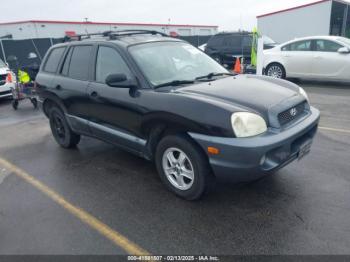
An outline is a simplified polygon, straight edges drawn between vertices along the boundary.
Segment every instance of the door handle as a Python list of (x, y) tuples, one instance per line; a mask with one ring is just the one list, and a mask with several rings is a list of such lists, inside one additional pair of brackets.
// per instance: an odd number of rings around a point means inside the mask
[(57, 85), (55, 88), (57, 89), (55, 90), (61, 90), (62, 88), (62, 86), (61, 85)]

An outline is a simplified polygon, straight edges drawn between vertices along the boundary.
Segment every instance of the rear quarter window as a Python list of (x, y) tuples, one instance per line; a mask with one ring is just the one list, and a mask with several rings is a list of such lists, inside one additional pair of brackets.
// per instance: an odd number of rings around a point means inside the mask
[(61, 59), (64, 52), (66, 48), (64, 47), (58, 47), (60, 48), (56, 48), (52, 49), (48, 56), (43, 70), (46, 72), (52, 73), (56, 73), (57, 70)]

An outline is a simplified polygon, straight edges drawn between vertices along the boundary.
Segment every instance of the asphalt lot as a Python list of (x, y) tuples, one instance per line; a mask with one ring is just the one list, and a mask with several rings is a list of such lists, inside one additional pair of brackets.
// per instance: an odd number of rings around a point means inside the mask
[[(299, 162), (295, 162), (273, 175), (247, 185), (218, 184), (213, 192), (197, 202), (186, 202), (169, 193), (160, 182), (153, 164), (102, 142), (89, 138), (83, 138), (77, 149), (69, 151), (60, 148), (51, 136), (47, 120), (40, 111), (35, 111), (29, 103), (21, 104), (19, 111), (14, 111), (8, 101), (0, 101), (0, 157), (19, 167), (31, 176), (62, 196), (70, 203), (93, 216), (152, 254), (214, 254), (218, 255), (239, 254), (350, 254), (350, 86), (331, 84), (307, 83), (302, 85), (309, 95), (313, 105), (321, 110), (321, 127), (315, 139), (311, 154)], [(72, 214), (20, 177), (0, 165), (0, 254), (125, 254), (125, 250), (114, 243)]]

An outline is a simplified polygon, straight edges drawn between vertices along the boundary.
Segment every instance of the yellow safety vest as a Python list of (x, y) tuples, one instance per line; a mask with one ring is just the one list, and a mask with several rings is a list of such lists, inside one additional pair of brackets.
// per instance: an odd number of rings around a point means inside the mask
[(19, 70), (18, 74), (19, 82), (23, 84), (25, 84), (29, 83), (31, 79), (30, 78), (29, 74), (27, 72), (20, 70)]

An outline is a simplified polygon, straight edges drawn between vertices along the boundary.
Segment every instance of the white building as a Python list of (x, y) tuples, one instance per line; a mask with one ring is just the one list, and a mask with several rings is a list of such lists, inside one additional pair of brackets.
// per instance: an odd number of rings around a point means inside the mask
[(172, 35), (188, 36), (195, 35), (211, 35), (216, 34), (218, 30), (218, 26), (204, 25), (191, 25), (169, 24), (157, 24), (135, 23), (119, 23), (97, 22), (82, 22), (60, 21), (51, 21), (31, 20), (29, 21), (20, 21), (16, 22), (0, 23), (0, 38), (7, 35), (12, 35), (13, 39), (45, 38), (61, 38), (67, 35), (90, 33), (97, 33), (112, 30), (126, 30), (133, 29), (154, 30), (166, 33)]
[(257, 16), (258, 22), (258, 28), (260, 33), (268, 36), (277, 42), (281, 43), (287, 41), (300, 37), (322, 35), (336, 35), (350, 37), (350, 2), (339, 0), (322, 0), (316, 2), (270, 13)]

